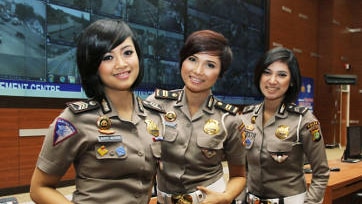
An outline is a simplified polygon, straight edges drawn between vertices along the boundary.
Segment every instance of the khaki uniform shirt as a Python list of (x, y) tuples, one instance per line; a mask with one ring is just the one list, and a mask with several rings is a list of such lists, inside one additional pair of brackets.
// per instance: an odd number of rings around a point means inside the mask
[[(158, 113), (148, 111), (141, 100), (135, 97), (134, 102), (135, 109), (131, 121), (123, 120), (119, 118), (116, 110), (105, 100), (100, 106), (96, 101), (78, 102), (71, 103), (52, 123), (46, 136), (37, 163), (37, 167), (48, 174), (62, 176), (73, 163), (76, 173), (75, 181), (76, 189), (73, 195), (73, 202), (78, 203), (101, 204), (127, 203), (131, 204), (140, 203), (144, 204), (148, 203), (151, 194), (157, 167), (157, 157), (161, 156), (157, 147), (159, 143), (153, 140), (158, 131), (156, 129), (161, 127), (160, 117)], [(153, 124), (146, 124), (146, 121)]]
[(243, 111), (243, 120), (245, 124), (243, 136), (243, 143), (247, 150), (247, 188), (250, 193), (265, 198), (277, 198), (290, 196), (302, 193), (306, 191), (306, 185), (303, 168), (304, 166), (304, 154), (310, 163), (313, 173), (312, 183), (307, 192), (306, 203), (318, 203), (322, 201), (327, 183), (329, 178), (329, 171), (323, 138), (319, 123), (313, 114), (306, 108), (302, 107), (298, 107), (292, 104), (288, 105), (282, 105), (274, 116), (263, 127), (262, 123), (263, 117), (263, 103), (258, 105), (246, 107)]
[(235, 115), (238, 109), (234, 106), (228, 105), (216, 100), (211, 94), (205, 102), (201, 109), (191, 118), (183, 90), (163, 91), (165, 90), (156, 90), (155, 94), (151, 95), (147, 100), (154, 101), (165, 109), (166, 113), (164, 116), (164, 138), (161, 144), (161, 151), (162, 153), (160, 166), (160, 170), (157, 174), (157, 181), (158, 189), (163, 192), (171, 194), (182, 193), (188, 193), (196, 191), (196, 186), (207, 186), (215, 182), (223, 176), (223, 170), (222, 161), (225, 160), (232, 164), (239, 165), (243, 165), (245, 160), (245, 154), (241, 142), (241, 135), (238, 128), (242, 123), (240, 119), (240, 115)]

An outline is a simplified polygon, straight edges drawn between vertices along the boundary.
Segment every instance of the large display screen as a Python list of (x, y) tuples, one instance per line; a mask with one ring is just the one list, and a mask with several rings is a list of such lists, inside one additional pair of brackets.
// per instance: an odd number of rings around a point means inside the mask
[(233, 63), (222, 79), (213, 87), (213, 93), (221, 99), (234, 104), (251, 104), (260, 98), (252, 82), (253, 70), (256, 62), (266, 49), (267, 43), (266, 25), (267, 19), (267, 0), (227, 0), (223, 1), (215, 0), (71, 0), (0, 0), (0, 95), (7, 96), (58, 98), (82, 98), (86, 97), (81, 87), (75, 59), (75, 52), (76, 40), (82, 30), (93, 21), (103, 18), (123, 19), (133, 28), (143, 51), (145, 72), (144, 79), (136, 93), (145, 97), (152, 92), (156, 87), (166, 89), (182, 88), (183, 84), (180, 75), (178, 53), (185, 39), (191, 32), (202, 29), (211, 29), (222, 33), (229, 39), (234, 55)]

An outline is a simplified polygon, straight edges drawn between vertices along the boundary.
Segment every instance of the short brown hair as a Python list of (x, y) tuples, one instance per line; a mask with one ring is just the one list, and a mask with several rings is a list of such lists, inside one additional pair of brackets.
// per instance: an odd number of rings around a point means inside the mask
[(201, 30), (192, 33), (186, 40), (179, 54), (180, 58), (180, 69), (183, 61), (188, 57), (196, 53), (203, 52), (209, 52), (213, 53), (220, 58), (221, 64), (221, 70), (219, 76), (220, 79), (230, 65), (232, 60), (232, 52), (227, 38), (226, 38), (220, 33), (210, 30)]

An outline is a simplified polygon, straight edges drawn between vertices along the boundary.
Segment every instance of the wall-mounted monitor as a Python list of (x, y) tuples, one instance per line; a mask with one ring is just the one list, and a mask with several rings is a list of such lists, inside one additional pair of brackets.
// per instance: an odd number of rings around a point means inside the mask
[(34, 107), (50, 107), (49, 100), (53, 104), (57, 99), (63, 102), (86, 97), (80, 85), (80, 77), (77, 70), (75, 59), (76, 40), (83, 29), (92, 22), (101, 18), (108, 18), (121, 19), (127, 22), (135, 32), (144, 54), (145, 72), (144, 80), (136, 91), (142, 96), (148, 96), (156, 87), (167, 89), (182, 88), (183, 84), (180, 76), (179, 61), (179, 51), (185, 39), (191, 32), (202, 29), (211, 29), (222, 33), (228, 38), (232, 47), (234, 58), (231, 66), (222, 79), (217, 83), (213, 89), (214, 94), (226, 102), (240, 105), (253, 103), (260, 100), (260, 96), (252, 82), (254, 66), (268, 46), (267, 29), (269, 1), (229, 0), (224, 1), (214, 0), (205, 1), (187, 0), (144, 0), (130, 1), (88, 0), (84, 1), (72, 0), (0, 0), (0, 107)]

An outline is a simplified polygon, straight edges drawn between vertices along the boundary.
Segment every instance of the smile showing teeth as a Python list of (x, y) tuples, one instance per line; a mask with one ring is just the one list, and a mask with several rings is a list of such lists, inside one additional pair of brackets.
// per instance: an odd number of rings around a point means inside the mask
[(120, 78), (125, 78), (129, 76), (129, 72), (128, 71), (126, 72), (122, 72), (114, 75), (115, 77)]
[(202, 81), (203, 80), (193, 77), (190, 76), (190, 80), (195, 83), (201, 83)]
[(278, 88), (276, 87), (266, 87), (268, 91), (269, 90), (274, 91), (274, 90), (278, 90)]

